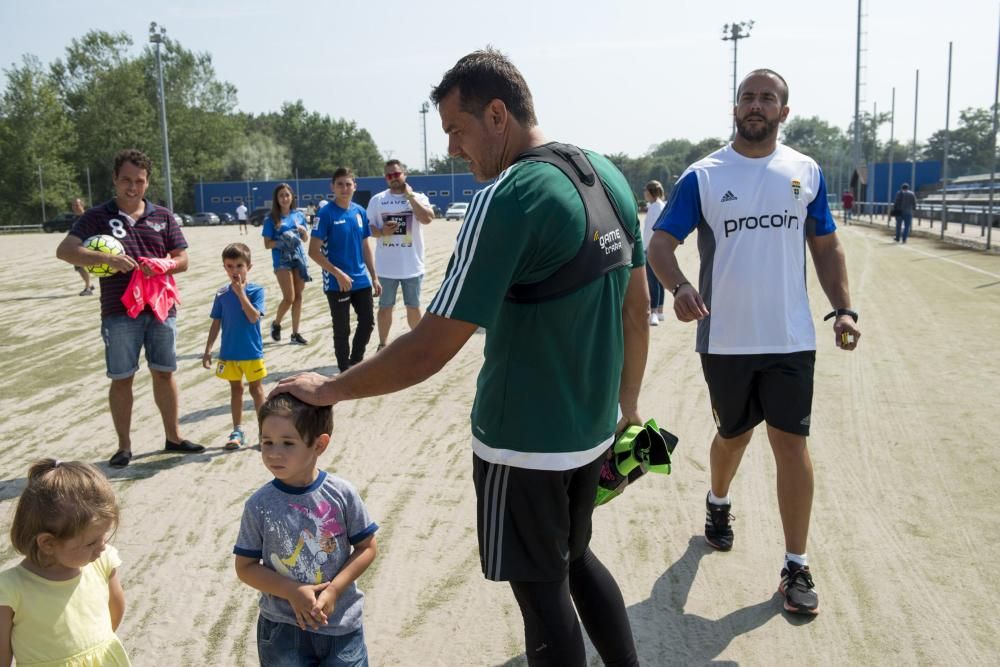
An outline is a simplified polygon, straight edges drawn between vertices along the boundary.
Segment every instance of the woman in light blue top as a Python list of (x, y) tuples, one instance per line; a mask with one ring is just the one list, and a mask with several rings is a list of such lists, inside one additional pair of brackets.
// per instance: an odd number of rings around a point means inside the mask
[(266, 248), (272, 251), (273, 268), (282, 294), (282, 299), (276, 310), (275, 318), (271, 325), (271, 336), (274, 341), (281, 340), (281, 321), (287, 311), (291, 308), (292, 332), (289, 341), (293, 344), (305, 345), (307, 341), (299, 334), (299, 327), (305, 283), (310, 280), (308, 275), (303, 244), (309, 240), (308, 224), (304, 215), (295, 208), (296, 198), (291, 186), (282, 182), (274, 190), (270, 215), (264, 221), (262, 233)]

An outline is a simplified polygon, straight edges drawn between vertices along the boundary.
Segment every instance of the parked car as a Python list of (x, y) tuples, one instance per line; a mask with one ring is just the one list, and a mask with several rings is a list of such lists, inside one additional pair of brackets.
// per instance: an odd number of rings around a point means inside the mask
[(183, 225), (189, 226), (193, 224), (193, 216), (189, 214), (185, 213), (176, 213), (175, 211), (175, 216), (180, 216), (183, 221)]
[(184, 226), (184, 219), (182, 215), (178, 213), (174, 212), (173, 215), (175, 221), (178, 226)]
[(42, 228), (46, 233), (61, 232), (67, 232), (71, 228), (73, 223), (78, 217), (74, 214), (70, 212), (61, 214), (55, 218), (46, 221), (42, 224)]
[(270, 213), (270, 207), (257, 207), (248, 215), (248, 222), (254, 226), (261, 226), (264, 220)]
[(235, 223), (235, 216), (227, 212), (222, 212), (219, 216), (221, 224), (231, 224)]
[(220, 219), (217, 214), (210, 212), (200, 212), (193, 215), (193, 224), (198, 225), (216, 225), (220, 224)]
[(463, 220), (468, 210), (469, 204), (466, 202), (453, 202), (448, 208), (445, 214), (445, 220)]

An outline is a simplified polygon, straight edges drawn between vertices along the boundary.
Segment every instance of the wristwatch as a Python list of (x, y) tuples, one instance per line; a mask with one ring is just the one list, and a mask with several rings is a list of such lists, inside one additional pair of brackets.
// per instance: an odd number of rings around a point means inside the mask
[(678, 290), (682, 287), (686, 285), (690, 285), (691, 283), (687, 281), (683, 281), (672, 287), (671, 292), (672, 296), (676, 297)]
[(848, 315), (857, 323), (859, 316), (858, 312), (847, 308), (837, 308), (828, 314), (824, 317), (824, 321), (843, 315)]

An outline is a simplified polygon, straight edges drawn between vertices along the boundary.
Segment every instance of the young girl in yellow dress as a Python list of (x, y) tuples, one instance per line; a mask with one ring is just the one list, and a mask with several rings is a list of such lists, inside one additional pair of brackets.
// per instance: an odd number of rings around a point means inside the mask
[(128, 667), (130, 663), (123, 646), (114, 632), (124, 616), (125, 596), (116, 571), (121, 562), (116, 549), (106, 542), (118, 525), (119, 511), (114, 493), (106, 477), (91, 464), (44, 459), (31, 466), (26, 487), (19, 500), (11, 530), (12, 546), (25, 557), (18, 565), (0, 573), (0, 667), (9, 667), (15, 657), (18, 666), (103, 667)]

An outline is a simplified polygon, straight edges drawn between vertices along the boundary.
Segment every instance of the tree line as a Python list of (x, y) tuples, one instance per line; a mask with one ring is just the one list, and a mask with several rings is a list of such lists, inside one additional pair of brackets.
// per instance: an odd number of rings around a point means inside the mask
[[(7, 81), (0, 103), (0, 220), (4, 224), (27, 224), (40, 222), (43, 193), (48, 216), (67, 210), (73, 197), (88, 199), (88, 183), (94, 204), (112, 196), (111, 169), (114, 154), (122, 147), (140, 147), (154, 162), (149, 194), (154, 200), (165, 199), (155, 48), (148, 44), (135, 56), (131, 37), (124, 33), (92, 31), (71, 42), (63, 56), (47, 67), (31, 54), (4, 71)], [(381, 174), (383, 159), (370, 134), (354, 122), (308, 111), (300, 100), (283, 104), (279, 111), (256, 115), (236, 111), (237, 88), (217, 78), (210, 54), (192, 52), (168, 37), (161, 45), (174, 203), (177, 210), (194, 211), (194, 184), (203, 180), (286, 179), (331, 174), (338, 165), (349, 164), (361, 175)]]
[[(50, 216), (67, 208), (76, 195), (97, 203), (111, 196), (111, 164), (114, 153), (122, 147), (141, 147), (154, 161), (150, 197), (165, 199), (154, 46), (146, 44), (135, 56), (131, 37), (120, 32), (91, 31), (69, 44), (64, 55), (47, 67), (30, 54), (4, 71), (7, 83), (0, 102), (0, 224), (38, 223), (43, 199)], [(346, 163), (360, 175), (381, 175), (383, 159), (370, 133), (355, 122), (307, 110), (301, 100), (283, 103), (279, 111), (256, 115), (237, 111), (237, 89), (216, 77), (210, 54), (193, 52), (166, 37), (161, 50), (168, 122), (174, 204), (179, 210), (194, 211), (194, 185), (199, 181), (309, 178), (327, 175)], [(794, 118), (783, 126), (782, 142), (816, 159), (825, 172), (830, 193), (847, 186), (852, 168), (851, 133), (817, 117)], [(667, 139), (636, 158), (620, 152), (606, 156), (623, 171), (638, 198), (648, 180), (659, 180), (668, 190), (688, 165), (727, 143), (723, 138), (708, 138), (698, 141)], [(971, 108), (960, 111), (958, 124), (949, 137), (949, 172), (952, 177), (990, 171), (994, 148), (988, 140), (992, 125), (991, 109)], [(945, 130), (936, 131), (924, 144), (879, 141), (879, 130), (890, 122), (889, 114), (864, 114), (861, 120), (862, 152), (866, 161), (908, 161), (914, 153), (921, 160), (943, 160)], [(427, 173), (468, 172), (467, 162), (459, 158), (434, 156), (429, 162)]]

